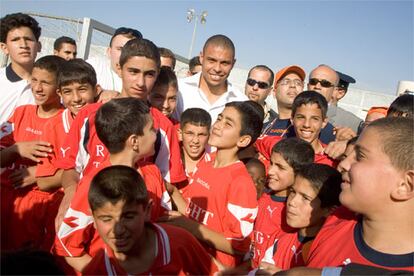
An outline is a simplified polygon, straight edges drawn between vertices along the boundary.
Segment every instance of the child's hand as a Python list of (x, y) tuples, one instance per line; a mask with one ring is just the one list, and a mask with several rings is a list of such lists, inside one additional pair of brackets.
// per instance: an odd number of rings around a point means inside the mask
[(26, 187), (35, 183), (36, 181), (35, 173), (36, 171), (36, 166), (31, 166), (31, 167), (15, 170), (10, 176), (10, 178), (12, 185), (15, 189), (22, 188)]
[(118, 91), (110, 90), (102, 90), (102, 91), (99, 95), (97, 102), (101, 103), (105, 103), (118, 96), (119, 96), (120, 93)]
[(356, 134), (351, 128), (347, 127), (335, 127), (334, 129), (335, 137), (336, 135), (335, 141), (347, 141), (351, 139), (356, 136)]
[(323, 152), (333, 159), (338, 159), (343, 155), (346, 150), (347, 145), (347, 141), (332, 141), (334, 142), (330, 142)]
[(30, 141), (26, 142), (20, 142), (16, 143), (17, 149), (18, 154), (22, 157), (27, 158), (36, 162), (40, 162), (40, 158), (39, 160), (38, 157), (47, 157), (48, 153), (52, 152), (52, 149), (50, 143), (43, 141)]

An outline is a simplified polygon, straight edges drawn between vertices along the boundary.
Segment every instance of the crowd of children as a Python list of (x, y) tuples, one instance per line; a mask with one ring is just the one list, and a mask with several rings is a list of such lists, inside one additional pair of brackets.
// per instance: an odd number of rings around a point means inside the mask
[[(159, 48), (147, 38), (132, 36), (126, 39), (115, 66), (122, 85), (119, 93), (103, 89), (92, 66), (82, 59), (67, 60), (51, 55), (35, 60), (39, 45), (40, 27), (32, 17), (18, 12), (1, 18), (1, 45), (12, 61), (0, 74), (0, 96), (1, 234), (1, 270), (7, 274), (170, 275), (254, 274), (259, 275), (341, 275), (347, 271), (358, 274), (399, 272), (411, 275), (414, 271), (414, 146), (413, 95), (399, 96), (389, 107), (374, 108), (360, 126), (359, 135), (350, 139), (337, 139), (343, 146), (335, 159), (331, 153), (333, 147), (320, 141), (320, 133), (328, 123), (328, 101), (317, 91), (303, 91), (291, 100), (291, 135), (273, 136), (262, 134), (265, 112), (262, 105), (252, 100), (224, 102), (214, 122), (208, 109), (188, 108), (175, 118), (180, 97), (179, 83), (173, 69), (161, 65)], [(219, 35), (209, 39), (200, 58), (202, 71), (189, 78), (210, 74), (202, 83), (213, 92), (222, 89), (218, 81), (231, 70), (232, 64), (209, 57), (206, 52), (219, 48), (224, 57), (234, 55), (234, 46), (227, 37)], [(267, 83), (250, 80), (253, 86), (268, 88)], [(116, 35), (129, 34), (132, 29), (122, 28)]]

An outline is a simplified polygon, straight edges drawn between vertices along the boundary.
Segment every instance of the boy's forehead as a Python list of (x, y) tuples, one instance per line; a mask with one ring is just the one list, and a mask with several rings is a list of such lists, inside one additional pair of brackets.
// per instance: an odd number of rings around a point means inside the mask
[(16, 27), (10, 30), (7, 34), (7, 38), (9, 38), (17, 36), (24, 35), (29, 36), (35, 38), (35, 37), (32, 30), (29, 27), (25, 26), (19, 26), (21, 27)]
[(159, 69), (156, 63), (153, 59), (148, 58), (144, 56), (130, 56), (127, 60), (123, 66), (129, 68), (133, 69), (137, 69), (144, 72), (147, 71), (154, 71), (158, 72), (160, 70)]
[(58, 75), (54, 72), (51, 72), (46, 69), (38, 67), (34, 67), (32, 71), (32, 76), (39, 77), (52, 78), (56, 78), (57, 76)]
[(311, 113), (315, 115), (322, 116), (322, 111), (320, 107), (315, 103), (307, 103), (309, 104), (304, 104), (299, 106), (296, 110), (296, 114), (300, 113), (304, 112), (302, 113), (308, 112), (306, 113)]
[(196, 130), (204, 131), (208, 132), (209, 128), (208, 126), (202, 126), (194, 122), (189, 122), (185, 123), (182, 129), (185, 131), (186, 130), (191, 130), (189, 129), (193, 130), (198, 129)]

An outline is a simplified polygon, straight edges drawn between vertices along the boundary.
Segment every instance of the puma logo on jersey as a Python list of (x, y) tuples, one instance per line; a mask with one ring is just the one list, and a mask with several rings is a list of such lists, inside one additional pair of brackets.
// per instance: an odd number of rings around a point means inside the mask
[(60, 149), (62, 154), (63, 159), (64, 158), (67, 156), (65, 156), (66, 152), (71, 148), (69, 147), (65, 148), (65, 149), (61, 147)]
[(291, 250), (294, 255), (295, 259), (295, 263), (298, 263), (298, 257), (302, 252), (302, 250), (298, 250), (297, 252), (297, 249), (295, 245), (294, 244), (291, 248)]
[(257, 215), (258, 208), (246, 208), (234, 204), (228, 203), (227, 207), (231, 214), (239, 221), (240, 225), (241, 232), (243, 236), (243, 237), (247, 237), (253, 230), (253, 224), (255, 219)]
[(267, 207), (268, 212), (269, 211), (271, 218), (273, 216), (273, 212), (278, 208), (276, 207), (275, 207), (272, 209), (269, 204)]

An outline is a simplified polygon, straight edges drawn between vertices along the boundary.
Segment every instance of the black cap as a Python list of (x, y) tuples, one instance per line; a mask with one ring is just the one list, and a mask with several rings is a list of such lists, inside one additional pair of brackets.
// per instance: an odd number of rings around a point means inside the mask
[(355, 83), (356, 81), (355, 79), (348, 75), (342, 73), (338, 71), (336, 71), (338, 75), (340, 80), (339, 79), (338, 87), (340, 87), (346, 89), (348, 88), (350, 82), (351, 83)]

